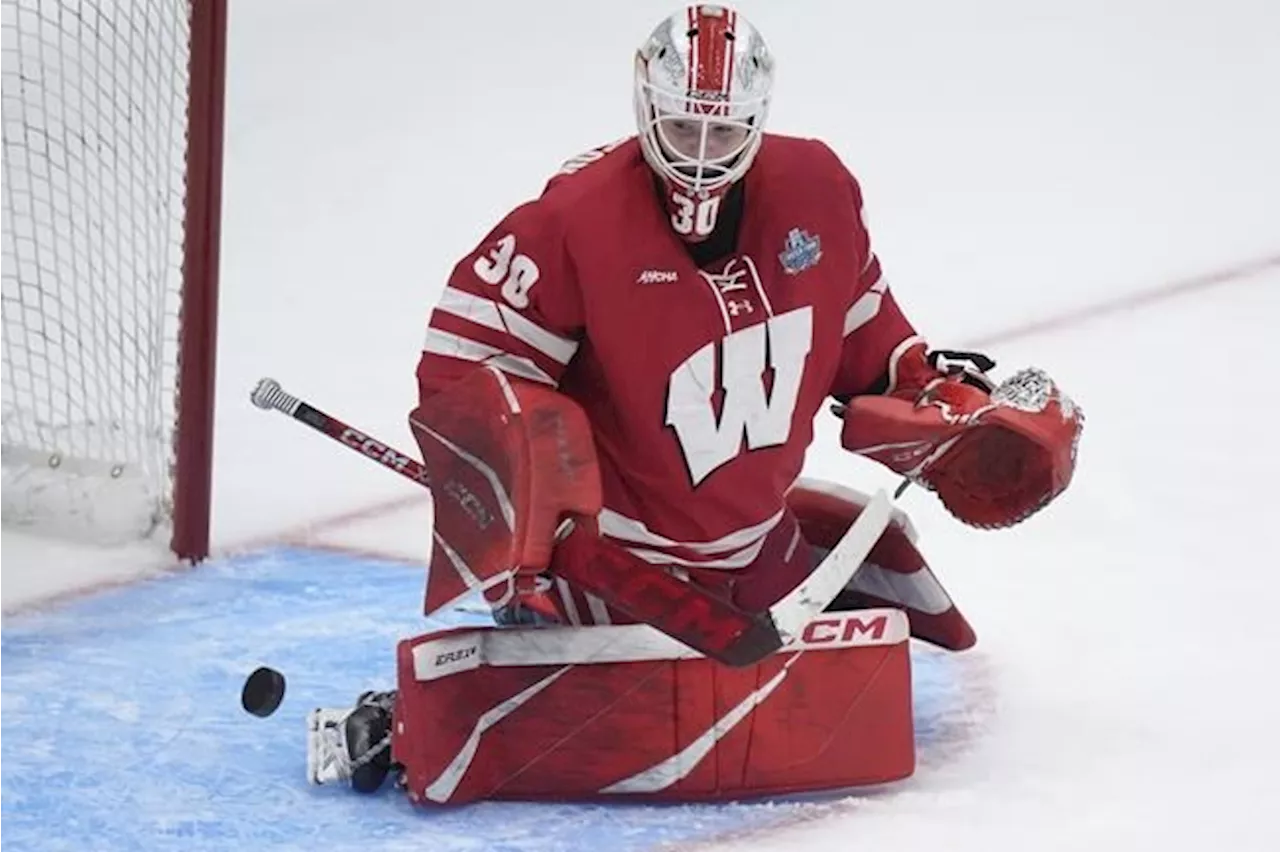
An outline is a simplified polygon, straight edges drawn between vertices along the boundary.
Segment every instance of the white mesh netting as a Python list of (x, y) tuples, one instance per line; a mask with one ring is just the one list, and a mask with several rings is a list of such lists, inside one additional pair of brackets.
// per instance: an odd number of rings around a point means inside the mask
[(187, 92), (190, 12), (187, 0), (2, 0), (3, 22), (3, 376), (3, 522), (93, 541), (124, 541), (148, 535), (169, 518), (170, 506), (183, 240)]

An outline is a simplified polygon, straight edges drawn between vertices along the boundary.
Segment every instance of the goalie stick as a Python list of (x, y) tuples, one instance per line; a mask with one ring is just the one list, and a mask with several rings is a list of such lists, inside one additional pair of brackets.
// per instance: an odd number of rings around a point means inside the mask
[[(564, 575), (608, 603), (710, 657), (731, 666), (749, 666), (797, 638), (807, 623), (822, 612), (851, 579), (891, 521), (891, 500), (883, 490), (878, 491), (839, 542), (801, 584), (763, 613), (752, 614), (660, 569), (645, 572), (620, 570), (624, 563), (616, 559), (604, 559), (599, 571), (576, 570)], [(417, 460), (284, 391), (277, 381), (264, 377), (251, 392), (251, 402), (261, 409), (279, 411), (429, 490), (429, 471)], [(566, 536), (572, 535), (573, 524), (561, 524)]]

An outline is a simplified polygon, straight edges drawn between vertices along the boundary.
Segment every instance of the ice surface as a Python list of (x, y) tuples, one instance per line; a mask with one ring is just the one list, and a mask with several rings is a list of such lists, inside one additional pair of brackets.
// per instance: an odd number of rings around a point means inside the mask
[[(344, 787), (313, 788), (305, 782), (304, 715), (314, 706), (347, 707), (361, 691), (393, 685), (395, 640), (429, 629), (419, 613), (422, 573), (401, 564), (295, 550), (272, 550), (89, 596), (56, 609), (8, 618), (3, 635), (3, 812), (5, 849), (255, 849), (264, 848), (501, 850), (648, 849), (662, 842), (704, 840), (751, 825), (766, 826), (812, 806), (793, 802), (668, 806), (489, 803), (450, 809), (416, 809), (389, 784), (375, 797), (360, 797)], [(985, 693), (964, 687), (982, 684), (982, 657), (958, 658), (922, 647), (915, 652), (917, 735), (923, 763), (941, 762), (975, 736), (974, 719), (985, 711)], [(281, 708), (265, 720), (250, 716), (238, 705), (242, 680), (261, 663), (286, 674), (287, 692)], [(484, 621), (472, 607), (433, 621), (436, 626)]]

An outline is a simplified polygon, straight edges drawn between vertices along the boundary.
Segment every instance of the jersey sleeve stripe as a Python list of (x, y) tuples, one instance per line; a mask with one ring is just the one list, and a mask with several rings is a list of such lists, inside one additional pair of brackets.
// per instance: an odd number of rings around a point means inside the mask
[(509, 374), (554, 386), (558, 384), (553, 378), (530, 359), (510, 354), (496, 347), (474, 341), (437, 328), (429, 328), (422, 349), (426, 353), (494, 366)]
[(577, 351), (578, 343), (549, 331), (506, 305), (451, 287), (446, 287), (436, 309), (497, 331), (509, 334), (559, 364), (567, 364)]
[(843, 330), (843, 334), (846, 338), (852, 333), (872, 320), (879, 312), (884, 294), (888, 288), (887, 279), (881, 278), (872, 287), (855, 301), (846, 314)]

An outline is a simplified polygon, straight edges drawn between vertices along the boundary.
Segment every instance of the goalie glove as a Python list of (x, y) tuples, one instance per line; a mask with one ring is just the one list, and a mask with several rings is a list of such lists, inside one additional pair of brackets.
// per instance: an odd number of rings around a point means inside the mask
[(975, 527), (997, 528), (1015, 525), (1048, 504), (1069, 485), (1074, 471), (1077, 446), (1084, 420), (1082, 412), (1041, 369), (1024, 369), (996, 387), (984, 374), (994, 363), (984, 357), (965, 353), (929, 353), (920, 338), (905, 340), (891, 359), (888, 391), (882, 396), (855, 396), (836, 410), (843, 418), (842, 443), (845, 448), (875, 460), (935, 493), (956, 518)]

